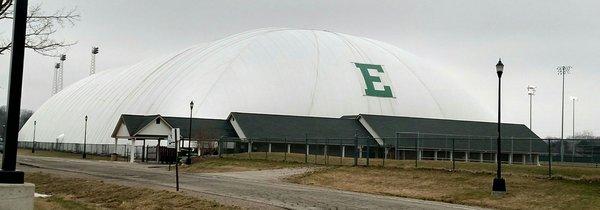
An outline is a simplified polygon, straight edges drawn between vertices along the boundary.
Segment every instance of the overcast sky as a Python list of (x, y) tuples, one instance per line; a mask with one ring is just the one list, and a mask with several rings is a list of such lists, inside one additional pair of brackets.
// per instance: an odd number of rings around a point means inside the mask
[[(480, 0), (464, 1), (451, 0), (445, 1), (401, 1), (285, 1), (281, 0), (259, 1), (214, 1), (180, 0), (176, 1), (138, 0), (119, 1), (115, 0), (30, 0), (30, 4), (42, 3), (45, 10), (77, 7), (82, 17), (76, 26), (61, 31), (55, 38), (77, 41), (76, 45), (66, 49), (67, 57), (64, 80), (66, 86), (88, 76), (91, 46), (98, 45), (101, 49), (96, 61), (98, 71), (135, 63), (145, 59), (177, 51), (192, 45), (209, 42), (248, 30), (267, 27), (284, 27), (327, 30), (371, 38), (393, 44), (422, 58), (439, 67), (452, 69), (473, 95), (492, 111), (496, 110), (497, 79), (494, 66), (500, 56), (506, 66), (503, 78), (503, 121), (528, 124), (529, 102), (525, 87), (530, 84), (538, 86), (533, 106), (533, 129), (539, 136), (560, 136), (561, 116), (561, 79), (554, 68), (558, 65), (573, 65), (573, 73), (566, 78), (565, 137), (572, 134), (572, 106), (568, 96), (577, 96), (581, 99), (576, 104), (576, 131), (588, 130), (600, 135), (600, 125), (594, 121), (600, 119), (600, 96), (600, 12), (600, 1), (484, 1)], [(23, 98), (23, 107), (35, 110), (51, 96), (52, 68), (57, 59), (28, 52), (26, 58)], [(0, 104), (5, 104), (9, 55), (0, 55)], [(10, 36), (10, 28), (3, 22), (0, 36)]]

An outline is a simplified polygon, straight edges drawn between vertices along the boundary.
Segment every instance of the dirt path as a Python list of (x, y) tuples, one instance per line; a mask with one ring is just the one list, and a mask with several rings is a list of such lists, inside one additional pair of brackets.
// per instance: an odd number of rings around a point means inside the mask
[[(411, 209), (477, 209), (472, 207), (436, 202), (395, 197), (374, 195), (335, 190), (325, 188), (287, 183), (277, 180), (289, 174), (300, 173), (310, 169), (280, 169), (264, 171), (199, 174), (180, 173), (180, 186), (185, 193), (199, 195), (214, 199), (224, 204), (260, 209)], [(87, 176), (124, 184), (142, 185), (151, 188), (167, 188), (174, 189), (175, 176), (173, 171), (167, 171), (160, 169), (148, 167), (148, 165), (134, 164), (119, 162), (72, 160), (57, 158), (19, 156), (19, 170), (29, 171), (42, 170), (49, 172), (82, 176)]]
[(212, 175), (242, 179), (252, 180), (259, 181), (273, 181), (277, 182), (281, 180), (286, 177), (298, 174), (302, 174), (316, 169), (318, 168), (303, 167), (305, 168), (291, 168), (279, 169), (256, 171), (230, 172), (216, 173), (203, 173), (206, 175)]

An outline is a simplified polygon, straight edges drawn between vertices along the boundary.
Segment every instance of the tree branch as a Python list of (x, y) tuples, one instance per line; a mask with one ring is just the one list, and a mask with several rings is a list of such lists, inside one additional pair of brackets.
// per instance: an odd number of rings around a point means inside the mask
[[(68, 10), (63, 8), (52, 13), (46, 13), (42, 11), (41, 4), (37, 4), (30, 7), (27, 22), (26, 43), (25, 47), (45, 56), (57, 56), (60, 54), (56, 50), (76, 44), (76, 42), (59, 41), (52, 38), (52, 36), (61, 29), (70, 26), (74, 26), (76, 22), (81, 19), (76, 7)], [(12, 20), (13, 11), (11, 10), (12, 4), (12, 0), (0, 0), (0, 21), (6, 20), (4, 21)], [(11, 48), (12, 44), (9, 38), (0, 38), (0, 55)]]

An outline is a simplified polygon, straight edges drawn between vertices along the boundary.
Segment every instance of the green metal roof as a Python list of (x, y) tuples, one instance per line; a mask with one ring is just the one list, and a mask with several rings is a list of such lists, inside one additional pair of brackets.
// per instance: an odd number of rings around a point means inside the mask
[(148, 124), (158, 117), (160, 116), (158, 115), (139, 115), (123, 114), (122, 113), (121, 118), (123, 120), (123, 124), (125, 124), (128, 130), (130, 136), (133, 136)]
[[(217, 119), (212, 119), (192, 118), (192, 138), (197, 139), (217, 139), (221, 137), (237, 137), (237, 135), (232, 127), (227, 120)], [(180, 128), (180, 132), (183, 138), (187, 139), (189, 135), (189, 125), (190, 121), (189, 118), (177, 117), (162, 117), (174, 128)]]
[[(162, 118), (165, 121), (173, 128), (179, 128), (181, 136), (185, 139), (187, 139), (189, 135), (189, 118), (181, 117), (172, 117), (156, 115), (141, 115), (123, 114), (121, 117), (123, 123), (127, 128), (130, 136), (133, 136), (143, 128), (150, 123), (154, 123), (154, 120), (158, 117)], [(217, 139), (221, 137), (237, 137), (237, 135), (232, 127), (227, 120), (217, 119), (211, 119), (193, 118), (192, 121), (193, 139)], [(143, 136), (146, 137), (152, 137), (157, 138), (166, 136)]]
[[(486, 151), (492, 151), (496, 149), (497, 127), (497, 123), (489, 122), (422, 118), (362, 114), (357, 117), (363, 118), (379, 137), (383, 138), (386, 145), (396, 145), (396, 132), (400, 140), (399, 145), (409, 148), (414, 148), (416, 143), (414, 139), (419, 137), (419, 143), (420, 148), (445, 149), (450, 148), (454, 138), (455, 148), (460, 150), (464, 149)], [(530, 144), (533, 152), (544, 152), (546, 145), (537, 135), (524, 125), (518, 124), (502, 123), (502, 147), (503, 151), (511, 151), (529, 152)], [(356, 116), (346, 116), (342, 118), (356, 118)]]
[(372, 138), (370, 134), (355, 120), (351, 119), (318, 117), (265, 114), (245, 113), (232, 112), (230, 118), (236, 121), (248, 139), (262, 139), (281, 140), (285, 138), (288, 141), (303, 141), (307, 137), (311, 142), (335, 142), (342, 141), (346, 144), (353, 144), (356, 133), (360, 137), (365, 137)]

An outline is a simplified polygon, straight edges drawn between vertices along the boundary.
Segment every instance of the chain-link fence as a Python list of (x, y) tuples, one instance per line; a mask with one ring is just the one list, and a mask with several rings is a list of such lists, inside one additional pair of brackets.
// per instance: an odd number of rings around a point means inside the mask
[[(366, 138), (358, 137), (349, 139), (279, 138), (245, 139), (231, 138), (223, 138), (214, 143), (213, 153), (223, 157), (250, 159), (258, 159), (322, 165), (346, 165), (392, 167), (431, 167), (452, 170), (464, 169), (469, 170), (483, 169), (491, 171), (495, 170), (497, 159), (498, 140), (494, 137), (456, 137), (450, 136), (438, 137), (419, 134), (411, 137), (400, 135), (388, 138)], [(599, 166), (600, 160), (600, 139), (537, 139), (509, 138), (501, 139), (501, 151), (500, 160), (506, 165), (504, 170), (510, 170), (523, 171), (552, 176), (553, 172), (564, 171), (575, 167), (575, 171), (582, 170), (591, 170), (596, 173), (600, 172)], [(563, 146), (561, 154), (561, 141)]]
[[(197, 146), (198, 155), (232, 158), (253, 159), (324, 165), (372, 166), (387, 167), (429, 167), (453, 170), (477, 170), (482, 169), (494, 171), (497, 160), (498, 137), (459, 136), (410, 133), (397, 133), (394, 137), (374, 138), (359, 137), (351, 138), (274, 138), (246, 139), (234, 138), (222, 138), (214, 140), (202, 140), (193, 145)], [(592, 173), (599, 173), (600, 153), (600, 139), (534, 139), (503, 137), (500, 146), (502, 150), (500, 160), (506, 165), (505, 170), (522, 170), (550, 176), (572, 173), (566, 169), (575, 168)], [(131, 145), (97, 144), (86, 144), (86, 153), (107, 156), (113, 153), (129, 158), (131, 154)], [(162, 148), (154, 146), (135, 146), (134, 158), (144, 161), (164, 162), (168, 155), (161, 158), (158, 154), (165, 154)], [(36, 150), (48, 150), (78, 153), (83, 152), (83, 145), (76, 143), (35, 142)], [(21, 148), (32, 148), (32, 142), (18, 142)]]

